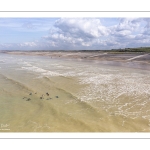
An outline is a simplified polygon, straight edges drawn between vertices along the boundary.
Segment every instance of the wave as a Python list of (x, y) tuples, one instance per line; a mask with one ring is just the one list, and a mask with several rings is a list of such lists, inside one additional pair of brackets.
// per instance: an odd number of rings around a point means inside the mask
[[(63, 112), (62, 111), (60, 112), (55, 109), (50, 105), (49, 106), (48, 104), (49, 108), (48, 110), (49, 114), (53, 115), (53, 118), (55, 118), (55, 121), (57, 125), (56, 125), (52, 123), (53, 124), (47, 124), (39, 123), (35, 118), (39, 117), (39, 114), (40, 110), (38, 109), (34, 114), (31, 119), (27, 121), (25, 125), (26, 126), (31, 125), (34, 130), (34, 132), (38, 132), (39, 131), (43, 132), (45, 129), (46, 127), (49, 131), (53, 132), (62, 131), (60, 132), (71, 131), (78, 131), (79, 133), (80, 129), (82, 131), (86, 131), (91, 132), (89, 131), (94, 131), (94, 129), (86, 123), (86, 122), (71, 115)], [(74, 128), (69, 128), (69, 126), (74, 126)], [(60, 122), (59, 124), (57, 124), (58, 120)], [(24, 131), (24, 127), (22, 130)], [(61, 121), (62, 123), (61, 125)], [(44, 108), (45, 110), (45, 107)]]
[(62, 76), (62, 74), (52, 71), (45, 70), (45, 72), (41, 74), (44, 76)]
[(56, 89), (57, 89), (63, 92), (63, 93), (67, 93), (65, 94), (69, 95), (69, 97), (74, 99), (74, 101), (75, 99), (77, 103), (82, 107), (87, 109), (91, 109), (89, 110), (92, 111), (94, 114), (99, 116), (99, 114), (95, 108), (96, 107), (94, 107), (91, 105), (86, 101), (82, 101), (80, 98), (80, 97), (75, 96), (75, 95), (68, 91), (67, 91), (64, 89), (56, 87)]
[(42, 76), (61, 76), (62, 74), (52, 71), (47, 70), (36, 66), (29, 64), (31, 63), (25, 62), (24, 63), (26, 66), (21, 67), (22, 69), (35, 72), (41, 73)]
[(22, 67), (22, 69), (23, 69), (36, 72), (45, 72), (47, 71), (43, 69), (38, 67), (32, 66), (30, 67)]
[(33, 93), (34, 90), (30, 88), (23, 83), (20, 82), (15, 79), (13, 79), (5, 75), (1, 74), (0, 74), (3, 78), (5, 81), (13, 83), (11, 84), (16, 86), (14, 87), (18, 87), (19, 90), (23, 89), (21, 90), (26, 90), (27, 92), (31, 92), (32, 91)]
[(26, 66), (32, 66), (29, 62), (23, 61), (22, 64)]

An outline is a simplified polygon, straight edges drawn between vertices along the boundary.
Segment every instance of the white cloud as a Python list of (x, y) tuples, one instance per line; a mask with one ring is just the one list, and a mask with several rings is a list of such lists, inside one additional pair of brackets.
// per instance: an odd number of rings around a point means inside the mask
[(118, 32), (116, 32), (115, 31), (114, 36), (118, 36), (122, 37), (130, 35), (132, 32), (129, 30), (122, 30)]
[(144, 20), (146, 23), (146, 24), (143, 30), (143, 34), (146, 35), (150, 35), (150, 18), (144, 18)]
[(122, 20), (121, 18), (119, 25), (118, 23), (117, 30), (121, 31), (119, 30), (133, 30), (137, 29), (140, 25), (141, 19), (137, 18), (123, 18)]
[(71, 36), (70, 35), (74, 37), (81, 37), (96, 38), (101, 36), (108, 35), (109, 31), (106, 27), (101, 24), (100, 19), (81, 18), (63, 18), (58, 20), (57, 20), (55, 24), (55, 27), (59, 28), (61, 33), (65, 34), (63, 35), (67, 35)]
[(131, 33), (138, 31), (139, 26), (140, 28), (141, 19), (137, 18), (121, 18), (119, 23), (118, 24), (111, 27), (110, 26), (111, 34), (114, 36), (118, 36), (116, 37), (121, 36), (119, 37), (129, 36), (133, 34)]
[(82, 48), (84, 49), (90, 47), (90, 49), (93, 45), (97, 45), (95, 44), (98, 38), (99, 40), (105, 36), (109, 35), (110, 30), (106, 27), (101, 24), (100, 19), (81, 18), (61, 18), (55, 22), (55, 27), (50, 30), (50, 34), (47, 36), (45, 36), (42, 38), (48, 41), (55, 42), (55, 46), (60, 47), (62, 47), (62, 49), (70, 49), (71, 47), (71, 46), (76, 49), (77, 47), (78, 49)]
[[(21, 27), (27, 28), (24, 30), (33, 30), (35, 31), (46, 30), (50, 32), (46, 35), (42, 37), (38, 41), (34, 41), (12, 44), (1, 44), (0, 47), (2, 50), (3, 48), (8, 49), (14, 47), (17, 49), (50, 49), (55, 50), (64, 49), (68, 50), (73, 49), (106, 49), (123, 48), (132, 46), (133, 47), (150, 45), (150, 19), (148, 18), (120, 18), (116, 24), (110, 25), (104, 26), (101, 21), (101, 19), (95, 18), (61, 18), (57, 20), (56, 20), (54, 24), (49, 25), (48, 20), (45, 21), (46, 26), (41, 24), (45, 22), (40, 23), (40, 20), (34, 20), (34, 24), (30, 19), (30, 22), (25, 22)], [(0, 25), (4, 25), (4, 22), (0, 21)], [(107, 21), (109, 21), (108, 18)]]

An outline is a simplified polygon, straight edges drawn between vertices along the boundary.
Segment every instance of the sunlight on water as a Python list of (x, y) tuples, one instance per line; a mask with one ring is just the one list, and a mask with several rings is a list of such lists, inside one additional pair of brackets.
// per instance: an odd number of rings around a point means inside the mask
[(75, 132), (142, 132), (150, 132), (150, 74), (149, 70), (133, 69), (134, 65), (130, 68), (122, 66), (116, 66), (106, 62), (102, 63), (84, 61), (57, 59), (52, 59), (48, 57), (30, 56), (24, 56), (6, 55), (0, 55), (0, 126), (0, 132), (68, 132), (66, 131)]

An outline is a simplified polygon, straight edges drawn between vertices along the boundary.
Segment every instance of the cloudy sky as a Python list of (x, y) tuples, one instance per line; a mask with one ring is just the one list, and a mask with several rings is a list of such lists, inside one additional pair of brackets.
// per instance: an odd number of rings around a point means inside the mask
[(111, 49), (120, 48), (139, 47), (150, 46), (150, 18), (0, 18), (0, 50), (83, 50), (87, 49), (88, 50), (92, 49), (96, 50)]

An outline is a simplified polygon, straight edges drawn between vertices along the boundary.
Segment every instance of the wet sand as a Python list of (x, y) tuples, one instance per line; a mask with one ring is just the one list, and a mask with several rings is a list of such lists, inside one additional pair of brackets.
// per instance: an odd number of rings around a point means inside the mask
[(128, 53), (130, 52), (125, 52), (117, 53), (109, 51), (108, 52), (98, 51), (9, 51), (4, 53), (19, 55), (27, 55), (36, 56), (34, 55), (41, 56), (49, 56), (51, 58), (57, 58), (74, 59), (92, 60), (107, 61), (134, 61), (145, 63), (150, 63), (150, 53), (134, 52)]

